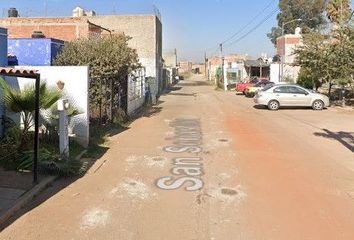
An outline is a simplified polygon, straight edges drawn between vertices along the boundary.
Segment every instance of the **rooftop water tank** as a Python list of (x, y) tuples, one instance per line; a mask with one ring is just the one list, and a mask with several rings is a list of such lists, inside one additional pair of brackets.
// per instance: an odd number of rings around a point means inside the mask
[(30, 37), (35, 38), (45, 38), (45, 35), (41, 32), (43, 31), (33, 31), (32, 36)]
[(18, 17), (18, 12), (16, 8), (10, 8), (8, 11), (8, 17), (14, 17), (14, 18)]
[(81, 17), (85, 16), (85, 12), (83, 8), (79, 7), (76, 7), (73, 11), (73, 17)]

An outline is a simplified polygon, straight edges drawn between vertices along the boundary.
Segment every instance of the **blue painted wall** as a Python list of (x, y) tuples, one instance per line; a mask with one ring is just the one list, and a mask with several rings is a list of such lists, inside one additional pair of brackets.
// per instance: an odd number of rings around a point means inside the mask
[(8, 53), (11, 55), (16, 56), (15, 61), (17, 61), (17, 65), (22, 66), (48, 66), (52, 65), (53, 61), (59, 52), (60, 52), (64, 45), (64, 41), (54, 39), (44, 38), (35, 39), (34, 37), (30, 39), (8, 39)]
[(0, 29), (0, 66), (5, 67), (3, 66), (7, 66), (7, 29), (1, 28)]
[[(8, 66), (7, 65), (7, 29), (1, 28), (0, 29), (0, 67)], [(4, 129), (3, 124), (3, 119), (5, 112), (5, 110), (2, 101), (0, 100), (0, 138), (2, 137)], [(2, 98), (2, 93), (0, 89), (0, 99)]]

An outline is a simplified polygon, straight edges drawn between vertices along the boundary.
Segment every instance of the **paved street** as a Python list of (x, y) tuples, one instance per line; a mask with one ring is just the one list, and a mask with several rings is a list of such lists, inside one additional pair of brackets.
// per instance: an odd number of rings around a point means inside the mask
[(170, 93), (161, 97), (155, 113), (134, 121), (128, 130), (111, 138), (109, 151), (99, 159), (86, 175), (18, 219), (0, 234), (0, 239), (37, 239), (123, 239), (155, 240), (180, 239), (251, 240), (354, 239), (354, 113), (337, 111), (332, 109), (318, 112), (310, 109), (269, 111), (255, 108), (252, 100), (231, 92), (214, 91), (214, 87), (207, 85), (201, 76), (195, 76), (178, 84)]

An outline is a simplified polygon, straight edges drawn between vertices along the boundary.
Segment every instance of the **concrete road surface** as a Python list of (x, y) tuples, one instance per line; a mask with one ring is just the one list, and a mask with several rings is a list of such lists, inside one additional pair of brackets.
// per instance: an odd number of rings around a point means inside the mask
[(270, 111), (263, 109), (254, 108), (252, 100), (231, 92), (216, 91), (199, 76), (195, 76), (178, 84), (169, 94), (163, 96), (155, 114), (136, 120), (128, 130), (112, 138), (109, 151), (93, 166), (86, 176), (75, 182), (14, 222), (0, 234), (0, 239), (31, 240), (79, 239), (154, 240), (207, 240), (293, 240), (325, 240), (354, 239), (354, 114), (349, 112), (342, 112), (331, 109), (317, 112), (310, 109)]

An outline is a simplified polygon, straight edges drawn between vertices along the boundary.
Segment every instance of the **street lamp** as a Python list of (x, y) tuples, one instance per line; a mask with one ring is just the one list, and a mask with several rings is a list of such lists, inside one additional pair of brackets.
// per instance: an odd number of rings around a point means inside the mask
[(300, 18), (297, 19), (294, 19), (284, 23), (282, 23), (282, 36), (284, 39), (283, 38), (284, 43), (283, 48), (284, 53), (282, 57), (281, 58), (281, 82), (285, 81), (284, 80), (284, 68), (285, 52), (285, 45), (286, 43), (284, 35), (284, 29), (285, 25), (295, 22), (299, 22), (303, 20)]
[(300, 18), (297, 19), (294, 19), (284, 23), (282, 23), (282, 37), (284, 34), (284, 29), (285, 25), (290, 24), (290, 23), (298, 21), (299, 22), (303, 20)]

